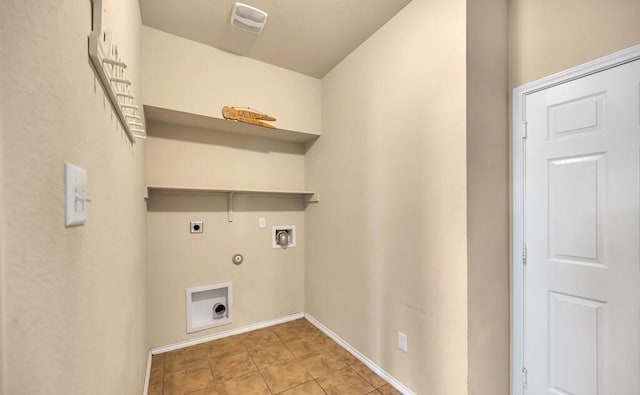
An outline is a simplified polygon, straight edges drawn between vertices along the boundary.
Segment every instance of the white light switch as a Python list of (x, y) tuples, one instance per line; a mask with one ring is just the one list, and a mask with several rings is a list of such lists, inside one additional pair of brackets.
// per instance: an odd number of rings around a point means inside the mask
[(87, 220), (87, 204), (89, 200), (87, 197), (87, 174), (86, 170), (65, 162), (65, 226), (76, 226), (85, 224)]
[(408, 340), (407, 335), (401, 332), (398, 332), (398, 348), (403, 351), (406, 352), (407, 352), (408, 348)]
[(266, 218), (264, 217), (259, 217), (259, 228), (266, 228)]

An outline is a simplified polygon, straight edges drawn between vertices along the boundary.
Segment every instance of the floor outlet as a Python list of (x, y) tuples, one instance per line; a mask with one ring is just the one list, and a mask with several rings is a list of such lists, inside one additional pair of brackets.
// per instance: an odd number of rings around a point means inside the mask
[(401, 332), (398, 332), (398, 348), (403, 351), (407, 353), (408, 343), (407, 335)]

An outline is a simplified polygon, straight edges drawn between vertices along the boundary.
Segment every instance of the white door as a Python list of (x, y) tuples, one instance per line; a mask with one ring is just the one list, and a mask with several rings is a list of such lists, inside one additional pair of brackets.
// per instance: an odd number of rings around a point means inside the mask
[(524, 363), (528, 373), (525, 393), (536, 395), (551, 394), (598, 395), (636, 395), (640, 392), (640, 61), (636, 61), (527, 95), (525, 103), (527, 134), (525, 145), (525, 239), (526, 251), (524, 306)]

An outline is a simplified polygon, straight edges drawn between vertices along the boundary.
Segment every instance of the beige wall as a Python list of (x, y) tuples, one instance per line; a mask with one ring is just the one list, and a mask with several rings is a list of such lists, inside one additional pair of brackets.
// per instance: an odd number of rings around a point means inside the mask
[(510, 353), (509, 271), (508, 172), (508, 118), (507, 31), (508, 17), (507, 0), (467, 0), (467, 221), (468, 311), (469, 395), (507, 395), (509, 391)]
[(561, 71), (640, 43), (640, 25), (637, 20), (640, 15), (640, 2), (636, 0), (574, 0), (566, 1), (544, 0), (510, 0), (510, 86), (514, 87)]
[[(142, 392), (147, 358), (145, 323), (145, 210), (143, 197), (144, 171), (144, 144), (130, 145), (118, 123), (89, 62), (87, 51), (87, 36), (91, 29), (91, 3), (72, 1), (47, 2), (23, 0), (7, 0), (2, 3), (1, 91), (4, 137), (4, 172), (6, 241), (4, 321), (5, 325), (7, 367), (4, 378), (7, 394), (63, 393), (68, 394), (134, 394)], [(111, 16), (109, 25), (116, 34), (123, 56), (129, 64), (129, 74), (140, 96), (139, 28), (141, 23), (137, 2), (121, 0), (104, 0)], [(64, 228), (63, 165), (66, 160), (88, 170), (88, 192), (93, 201), (88, 208), (88, 223), (82, 227)]]
[[(301, 198), (235, 196), (233, 223), (227, 221), (227, 197), (220, 195), (152, 195), (148, 203), (148, 298), (154, 302), (148, 306), (149, 336), (152, 347), (163, 346), (304, 311), (304, 206)], [(149, 28), (143, 28), (144, 104), (218, 117), (222, 105), (250, 106), (277, 116), (277, 127), (320, 132), (320, 80), (225, 52)], [(147, 168), (147, 183), (155, 185), (196, 186), (230, 188), (304, 190), (304, 145), (162, 123), (151, 123), (149, 129)], [(234, 285), (234, 323), (186, 335), (185, 288), (229, 281)], [(272, 225), (296, 225), (298, 246), (285, 250), (272, 249), (270, 236)], [(204, 220), (204, 235), (189, 235), (190, 220)], [(231, 256), (241, 252), (247, 260), (240, 266), (233, 266)], [(258, 229), (258, 217), (266, 217), (267, 229)]]
[[(465, 103), (465, 1), (415, 0), (404, 9), (323, 78), (322, 119), (323, 135), (308, 152), (306, 159), (306, 187), (321, 191), (322, 201), (306, 210), (306, 308), (309, 313), (418, 394), (462, 394), (467, 392), (467, 325)], [(397, 331), (408, 334), (409, 351), (405, 354), (397, 349)]]
[(320, 131), (320, 80), (251, 59), (233, 54), (199, 43), (175, 36), (147, 27), (143, 27), (143, 68), (144, 104), (202, 115), (221, 117), (222, 106), (250, 107), (269, 114), (277, 118), (275, 125), (281, 129), (297, 130), (316, 133)]
[(151, 123), (149, 127), (147, 166), (147, 183), (151, 185), (195, 186), (261, 189), (304, 190), (304, 150), (300, 144), (232, 134), (162, 123)]
[[(227, 221), (227, 195), (153, 195), (148, 203), (148, 297), (150, 301), (148, 315), (151, 347), (163, 346), (304, 311), (304, 204), (300, 198), (273, 197), (237, 195), (234, 200), (233, 223)], [(155, 123), (149, 126), (147, 173), (149, 184), (267, 189), (301, 190), (304, 186), (304, 164), (303, 147), (298, 144)], [(185, 288), (232, 281), (234, 288), (233, 324), (186, 335)], [(272, 249), (270, 235), (272, 225), (296, 225), (298, 246), (285, 250)], [(189, 234), (190, 220), (204, 220), (204, 234)], [(231, 258), (234, 253), (243, 253), (246, 262), (239, 266), (232, 265)], [(258, 229), (258, 217), (266, 217), (267, 229)]]
[[(148, 311), (149, 335), (152, 347), (162, 346), (286, 316), (304, 311), (304, 219), (303, 204), (300, 199), (235, 196), (233, 223), (227, 222), (226, 195), (152, 195), (148, 205), (148, 253), (149, 267), (148, 276), (150, 305)], [(214, 284), (222, 282), (233, 282), (233, 323), (186, 335), (185, 288)], [(297, 246), (286, 250), (272, 249), (270, 235), (271, 225), (295, 225), (297, 230)], [(192, 219), (204, 221), (204, 234), (189, 234), (189, 223)], [(230, 259), (236, 253), (242, 253), (245, 259), (241, 265), (235, 266)], [(258, 217), (266, 217), (267, 229), (258, 229)]]
[[(4, 179), (4, 138), (3, 106), (0, 104), (0, 395), (5, 395), (6, 380), (4, 380), (6, 365), (6, 361), (5, 335), (5, 272), (4, 268), (5, 264), (5, 216), (4, 209), (5, 203), (4, 190), (5, 186)], [(3, 34), (0, 29), (0, 52), (2, 47), (2, 38)], [(0, 76), (2, 75), (2, 61), (0, 61)], [(0, 93), (2, 91), (2, 78), (0, 77)]]

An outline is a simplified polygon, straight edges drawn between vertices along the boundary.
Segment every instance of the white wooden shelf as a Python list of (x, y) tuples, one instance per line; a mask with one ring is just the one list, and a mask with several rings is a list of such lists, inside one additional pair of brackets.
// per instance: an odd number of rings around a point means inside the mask
[(148, 193), (158, 192), (163, 193), (226, 193), (243, 194), (266, 195), (297, 195), (302, 197), (309, 202), (318, 202), (317, 193), (313, 191), (287, 190), (248, 189), (234, 188), (193, 187), (171, 186), (147, 185)]
[(281, 129), (272, 129), (263, 127), (220, 118), (184, 112), (163, 108), (148, 105), (144, 105), (145, 115), (147, 122), (152, 121), (174, 124), (207, 129), (215, 131), (239, 134), (292, 142), (301, 143), (311, 142), (320, 137), (320, 133), (314, 133)]
[(319, 202), (319, 193), (312, 191), (286, 190), (245, 189), (233, 188), (196, 187), (169, 186), (151, 185), (147, 185), (147, 199), (154, 193), (167, 194), (181, 194), (188, 193), (207, 194), (211, 193), (226, 194), (228, 199), (228, 221), (232, 223), (233, 205), (233, 199), (235, 194), (261, 195), (274, 196), (297, 196), (303, 198), (305, 202), (312, 203)]

